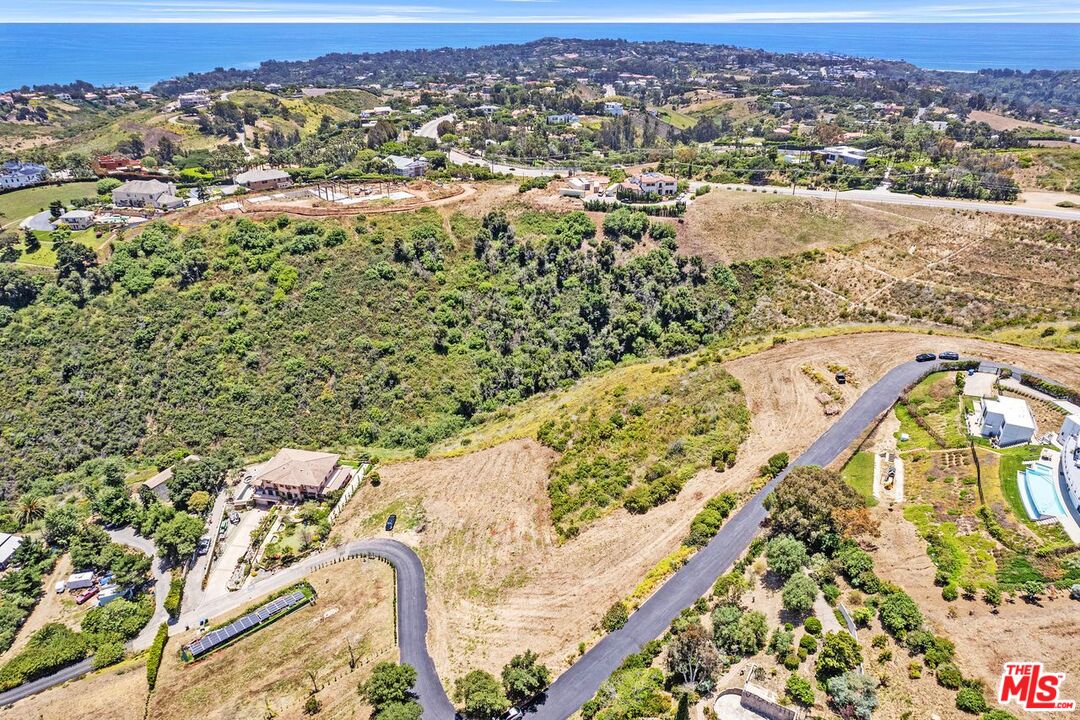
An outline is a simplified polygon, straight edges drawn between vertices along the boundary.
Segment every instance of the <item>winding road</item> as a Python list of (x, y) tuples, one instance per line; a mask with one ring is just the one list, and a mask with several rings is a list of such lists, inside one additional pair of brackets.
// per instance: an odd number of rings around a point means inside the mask
[[(845, 413), (782, 473), (772, 480), (724, 524), (710, 543), (698, 552), (633, 613), (624, 627), (606, 635), (565, 672), (526, 711), (529, 720), (566, 720), (590, 699), (627, 656), (640, 650), (645, 643), (662, 635), (679, 613), (707, 593), (716, 579), (736, 562), (758, 532), (766, 514), (764, 499), (796, 466), (827, 465), (839, 457), (868, 428), (893, 405), (903, 390), (941, 365), (910, 361), (892, 368), (857, 399)], [(418, 555), (404, 544), (388, 539), (358, 540), (314, 555), (280, 572), (256, 580), (241, 591), (216, 598), (182, 614), (171, 633), (176, 634), (204, 619), (236, 610), (269, 593), (296, 582), (320, 567), (357, 557), (376, 557), (395, 567), (397, 631), (401, 660), (417, 669), (415, 691), (424, 711), (424, 720), (453, 720), (456, 714), (437, 673), (426, 644), (428, 626), (424, 569)], [(88, 672), (88, 661), (0, 695), (0, 707)], [(984, 371), (1007, 367), (1017, 374), (1028, 374), (1014, 366), (983, 362)]]

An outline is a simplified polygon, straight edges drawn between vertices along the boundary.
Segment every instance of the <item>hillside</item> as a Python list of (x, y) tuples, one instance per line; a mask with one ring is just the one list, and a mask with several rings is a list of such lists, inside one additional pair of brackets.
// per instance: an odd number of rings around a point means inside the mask
[(86, 256), (61, 268), (56, 282), (4, 268), (5, 307), (0, 309), (0, 361), (7, 387), (0, 409), (8, 429), (0, 439), (0, 473), (8, 496), (37, 480), (101, 455), (134, 455), (146, 462), (212, 448), (240, 455), (287, 444), (356, 448), (375, 445), (426, 452), (428, 445), (455, 432), (474, 415), (563, 384), (629, 356), (686, 352), (716, 336), (729, 320), (730, 276), (660, 249), (619, 258), (612, 242), (595, 238), (596, 226), (583, 214), (522, 216), (520, 239), (500, 212), (481, 219), (457, 214), (447, 221), (431, 209), (414, 213), (357, 218), (351, 225), (288, 220), (215, 222), (187, 233), (159, 224), (114, 245), (111, 259), (99, 268)]

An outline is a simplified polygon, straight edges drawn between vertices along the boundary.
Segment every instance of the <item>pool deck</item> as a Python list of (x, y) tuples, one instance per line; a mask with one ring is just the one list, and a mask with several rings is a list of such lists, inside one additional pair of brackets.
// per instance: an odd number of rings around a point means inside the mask
[[(1019, 471), (1017, 480), (1021, 490), (1021, 500), (1030, 519), (1035, 520), (1055, 518), (1073, 543), (1080, 544), (1080, 514), (1070, 505), (1064, 478), (1064, 468), (1060, 459), (1066, 455), (1055, 452), (1048, 457), (1045, 453), (1042, 459), (1025, 464), (1025, 470)], [(1027, 486), (1033, 476), (1044, 477), (1049, 489), (1054, 495), (1054, 500), (1057, 507), (1053, 513), (1043, 514), (1035, 504), (1036, 500)], [(1031, 468), (1036, 465), (1041, 465), (1046, 472), (1042, 473), (1031, 472)]]

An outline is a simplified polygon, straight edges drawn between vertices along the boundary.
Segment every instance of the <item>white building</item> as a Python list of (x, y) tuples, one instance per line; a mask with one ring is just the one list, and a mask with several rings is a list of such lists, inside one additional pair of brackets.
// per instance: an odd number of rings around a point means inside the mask
[(617, 186), (616, 191), (638, 196), (649, 195), (669, 196), (677, 193), (678, 185), (676, 178), (657, 172), (645, 172), (638, 175), (632, 176)]
[(621, 102), (610, 101), (603, 104), (603, 111), (605, 115), (615, 116), (617, 117), (625, 114), (625, 108)]
[(34, 163), (25, 163), (18, 161), (9, 161), (0, 165), (0, 189), (14, 189), (33, 185), (45, 181), (49, 175), (49, 171), (45, 166)]
[(93, 212), (86, 210), (71, 210), (61, 215), (57, 220), (58, 223), (65, 224), (73, 230), (78, 231), (87, 229), (93, 225), (95, 216)]
[(180, 94), (178, 99), (180, 109), (196, 109), (209, 106), (211, 99), (208, 91), (199, 89), (193, 92)]
[(14, 553), (22, 543), (24, 539), (22, 536), (0, 532), (0, 569), (6, 568), (11, 558)]
[(1080, 415), (1072, 414), (1065, 418), (1060, 435), (1060, 442), (1062, 449), (1060, 455), (1061, 469), (1069, 495), (1069, 499), (1073, 507), (1080, 510)]
[(982, 399), (981, 404), (981, 433), (984, 437), (995, 438), (998, 445), (1004, 447), (1029, 442), (1036, 431), (1036, 424), (1027, 403), (1020, 398), (1000, 397), (996, 399)]
[(849, 146), (840, 145), (842, 146), (832, 146), (819, 150), (812, 151), (812, 155), (823, 158), (826, 164), (834, 164), (863, 165), (867, 160), (866, 150)]
[(125, 183), (112, 191), (113, 203), (118, 207), (152, 207), (160, 209), (173, 209), (185, 206), (184, 201), (176, 196), (176, 186), (172, 183), (165, 183), (158, 180), (134, 180)]
[(65, 585), (68, 590), (88, 588), (94, 586), (94, 573), (91, 571), (73, 573), (67, 580)]
[(390, 166), (390, 172), (393, 174), (408, 177), (421, 177), (430, 166), (430, 163), (422, 157), (410, 158), (394, 155), (390, 155), (386, 159)]
[(579, 122), (579, 116), (573, 113), (565, 113), (563, 114), (556, 114), (548, 115), (546, 119), (548, 124), (571, 124)]

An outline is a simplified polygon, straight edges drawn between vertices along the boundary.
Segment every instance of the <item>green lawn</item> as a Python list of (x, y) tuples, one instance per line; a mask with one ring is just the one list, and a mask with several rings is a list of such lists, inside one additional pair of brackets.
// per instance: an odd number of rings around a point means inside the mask
[(878, 501), (873, 495), (874, 456), (872, 452), (864, 451), (856, 454), (844, 467), (841, 474), (846, 483), (857, 491), (865, 499), (867, 506), (872, 507), (877, 505)]
[(96, 181), (70, 183), (65, 185), (28, 188), (0, 195), (0, 227), (17, 224), (27, 217), (46, 209), (53, 200), (60, 200), (66, 204), (78, 198), (96, 197)]
[(1032, 530), (1046, 543), (1052, 545), (1062, 545), (1069, 544), (1068, 537), (1059, 525), (1038, 525), (1030, 520), (1024, 508), (1016, 475), (1025, 467), (1022, 463), (1038, 459), (1041, 453), (1041, 446), (1023, 445), (1017, 447), (1000, 450), (999, 478), (1002, 492), (1013, 516)]
[[(51, 268), (56, 265), (56, 255), (53, 243), (48, 232), (35, 232), (42, 246), (35, 253), (21, 255), (18, 262)], [(105, 233), (100, 240), (92, 229), (72, 233), (70, 241), (83, 243), (97, 252), (108, 241), (109, 235)]]
[(684, 114), (672, 108), (658, 108), (658, 117), (665, 122), (681, 130), (687, 129), (693, 127), (697, 121), (694, 117)]
[(901, 419), (902, 431), (908, 433), (913, 440), (909, 443), (901, 444), (900, 449), (907, 449), (915, 447), (934, 448), (938, 446), (929, 435), (917, 425), (910, 415), (916, 413), (943, 438), (947, 448), (959, 448), (967, 445), (967, 436), (960, 423), (961, 402), (956, 393), (955, 373), (949, 372), (932, 373), (908, 393), (908, 408), (897, 406), (897, 416)]

